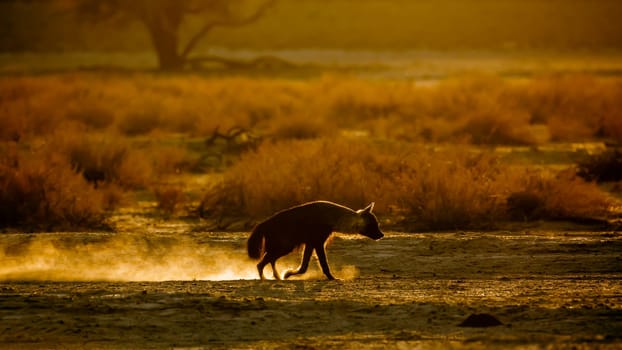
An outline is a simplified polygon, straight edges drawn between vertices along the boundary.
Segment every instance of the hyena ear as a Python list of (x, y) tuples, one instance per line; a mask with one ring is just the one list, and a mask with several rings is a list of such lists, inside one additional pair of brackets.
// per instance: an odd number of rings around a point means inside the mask
[(366, 212), (371, 213), (374, 207), (375, 203), (376, 202), (371, 202), (367, 207), (363, 209), (363, 212)]

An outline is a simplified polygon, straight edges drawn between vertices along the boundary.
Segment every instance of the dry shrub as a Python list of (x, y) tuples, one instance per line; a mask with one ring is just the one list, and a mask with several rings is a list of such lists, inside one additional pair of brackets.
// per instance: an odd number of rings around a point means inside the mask
[(576, 118), (572, 118), (565, 116), (551, 115), (547, 121), (547, 125), (551, 133), (551, 140), (557, 142), (563, 142), (581, 140), (583, 141), (592, 139), (596, 132), (598, 125), (592, 121)]
[[(537, 218), (553, 219), (570, 218), (589, 218), (605, 216), (610, 208), (610, 199), (599, 188), (576, 177), (560, 174), (556, 177), (545, 172), (520, 168), (501, 163), (491, 153), (471, 152), (463, 147), (446, 147), (442, 149), (432, 149), (420, 146), (404, 146), (374, 143), (362, 140), (320, 140), (286, 141), (264, 144), (256, 151), (245, 154), (238, 162), (223, 174), (223, 179), (206, 194), (199, 210), (204, 217), (249, 216), (258, 219), (284, 208), (307, 201), (321, 199), (334, 201), (356, 208), (372, 201), (377, 202), (377, 212), (402, 229), (433, 230), (477, 228), (488, 229), (511, 216), (522, 221), (526, 215), (516, 215), (517, 207), (534, 205), (530, 213), (538, 212)], [(537, 195), (535, 199), (515, 199), (523, 195)]]
[[(205, 197), (203, 212), (226, 213), (230, 210), (236, 214), (239, 208), (243, 214), (259, 217), (264, 216), (276, 210), (302, 202), (318, 199), (333, 200), (356, 207), (372, 200), (377, 190), (367, 185), (374, 181), (364, 178), (375, 174), (366, 174), (366, 167), (380, 167), (378, 155), (367, 153), (363, 144), (340, 142), (333, 144), (327, 141), (305, 140), (303, 141), (285, 141), (277, 143), (266, 143), (260, 146), (258, 150), (244, 154), (238, 162), (225, 172), (223, 183), (218, 185)], [(224, 208), (217, 207), (224, 204)]]
[(97, 190), (102, 194), (103, 198), (104, 208), (107, 210), (113, 210), (121, 205), (126, 204), (126, 191), (120, 186), (116, 184), (112, 183), (105, 183), (97, 187)]
[(157, 203), (158, 209), (168, 215), (174, 214), (180, 210), (181, 205), (185, 202), (186, 196), (180, 188), (167, 186), (169, 187), (158, 187), (153, 190)]
[(323, 111), (319, 115), (328, 115), (337, 126), (344, 127), (366, 129), (375, 134), (377, 127), (381, 126), (381, 134), (389, 135), (394, 134), (379, 121), (390, 125), (397, 130), (408, 130), (407, 138), (415, 139), (419, 135), (431, 141), (451, 141), (469, 139), (476, 143), (487, 144), (532, 144), (551, 140), (569, 142), (583, 141), (598, 137), (604, 137), (619, 140), (622, 133), (622, 84), (619, 79), (602, 79), (589, 76), (570, 75), (562, 76), (540, 77), (521, 82), (508, 81), (497, 77), (479, 76), (448, 80), (432, 86), (417, 86), (407, 82), (372, 82), (348, 78), (342, 81), (337, 79), (325, 79), (317, 83), (320, 106)]
[(494, 223), (503, 219), (504, 215), (503, 201), (510, 188), (515, 185), (513, 173), (499, 164), (495, 157), (484, 153), (470, 153), (457, 148), (443, 151), (423, 151), (411, 159), (408, 165), (410, 169), (404, 173), (393, 191), (403, 191), (407, 193), (396, 203), (403, 209), (406, 216), (405, 220), (410, 226), (438, 230), (464, 228), (480, 228), (484, 229), (494, 227)]
[[(225, 179), (211, 184), (207, 189), (197, 209), (198, 214), (201, 218), (220, 219), (228, 217), (239, 217), (252, 215), (243, 204), (245, 202), (244, 195), (244, 184), (228, 175)], [(262, 214), (254, 214), (257, 219)]]
[(193, 154), (188, 150), (179, 145), (163, 145), (161, 146), (150, 147), (144, 154), (153, 162), (153, 171), (158, 174), (177, 174), (183, 172), (198, 170), (200, 160), (198, 156)]
[(560, 141), (580, 141), (595, 137), (605, 137), (620, 140), (620, 118), (622, 110), (622, 86), (619, 79), (600, 79), (594, 76), (584, 75), (568, 75), (564, 76), (557, 76), (541, 77), (527, 83), (514, 87), (509, 90), (515, 106), (521, 106), (532, 115), (532, 122), (548, 124), (553, 140)]
[(528, 126), (529, 115), (523, 113), (507, 112), (499, 111), (495, 114), (488, 111), (478, 111), (477, 113), (466, 118), (466, 124), (457, 130), (454, 135), (459, 137), (463, 137), (475, 144), (495, 144), (518, 145), (532, 144), (536, 143), (536, 137), (532, 135), (531, 130)]
[(115, 114), (110, 108), (102, 104), (96, 105), (92, 104), (82, 105), (69, 107), (66, 112), (66, 117), (67, 119), (79, 122), (91, 129), (98, 130), (105, 129), (113, 123), (115, 119)]
[(25, 118), (20, 118), (11, 113), (7, 110), (8, 106), (1, 106), (4, 107), (0, 112), (0, 141), (20, 141), (27, 133), (28, 126)]
[(581, 177), (589, 181), (607, 182), (610, 181), (618, 181), (622, 180), (622, 149), (611, 149), (604, 152), (587, 157), (579, 162), (577, 166), (578, 166), (577, 174)]
[(526, 173), (521, 182), (521, 191), (513, 193), (508, 199), (509, 212), (515, 215), (516, 219), (583, 219), (606, 218), (610, 213), (615, 200), (593, 183), (587, 182), (577, 176), (571, 171), (564, 171), (554, 174), (543, 171), (533, 171), (530, 173)]
[(51, 101), (46, 95), (32, 100), (4, 101), (0, 106), (0, 137), (5, 140), (19, 141), (31, 136), (45, 135), (51, 131), (55, 130), (63, 121), (58, 110), (59, 105), (54, 104), (58, 101)]
[(535, 143), (535, 138), (530, 131), (530, 113), (518, 106), (512, 104), (507, 92), (508, 87), (502, 80), (492, 77), (476, 77), (465, 80), (453, 81), (451, 80), (443, 84), (433, 96), (433, 100), (436, 99), (435, 104), (446, 104), (440, 112), (437, 107), (432, 107), (431, 113), (437, 113), (443, 119), (455, 121), (454, 130), (451, 134), (441, 137), (441, 140), (464, 139), (476, 144), (507, 144), (512, 145), (531, 144)]
[(404, 86), (386, 83), (373, 83), (355, 79), (339, 79), (336, 77), (325, 77), (319, 82), (318, 91), (314, 92), (327, 100), (329, 111), (327, 114), (335, 118), (345, 125), (352, 125), (365, 120), (380, 118), (399, 112), (404, 105), (407, 99), (400, 99), (404, 90)]
[(541, 194), (532, 190), (519, 190), (521, 191), (514, 192), (509, 195), (506, 202), (508, 217), (514, 220), (522, 220), (526, 221), (543, 218), (544, 214), (543, 210), (544, 206), (544, 199)]
[(230, 215), (249, 215), (255, 218), (260, 218), (280, 209), (306, 201), (321, 199), (332, 200), (356, 208), (372, 201), (377, 203), (377, 211), (382, 214), (394, 214), (407, 228), (440, 229), (460, 227), (485, 227), (500, 216), (504, 182), (498, 166), (493, 158), (457, 150), (436, 152), (422, 147), (379, 146), (363, 141), (336, 140), (307, 140), (265, 144), (256, 151), (243, 156), (237, 164), (225, 172), (223, 181), (216, 186), (205, 196), (200, 210), (207, 216)]
[(608, 138), (622, 145), (622, 108), (621, 104), (616, 106), (618, 110), (614, 112), (610, 113), (603, 113), (600, 128), (597, 132), (596, 136)]
[(332, 127), (326, 122), (317, 117), (315, 118), (309, 116), (305, 117), (297, 116), (289, 116), (289, 117), (277, 119), (272, 124), (272, 129), (268, 134), (274, 139), (311, 139), (335, 135), (338, 129)]
[(131, 112), (124, 116), (118, 123), (118, 128), (120, 132), (128, 136), (134, 136), (147, 134), (161, 126), (162, 118), (158, 112), (152, 111), (140, 111), (138, 112)]
[(92, 228), (102, 228), (104, 224), (104, 213), (105, 205), (103, 195), (86, 182), (80, 175), (74, 172), (64, 158), (56, 154), (22, 154), (13, 149), (5, 152), (0, 159), (0, 226), (17, 226), (40, 230), (62, 230)]
[(83, 175), (85, 179), (97, 186), (101, 183), (114, 184), (130, 189), (137, 189), (144, 188), (149, 185), (153, 174), (152, 165), (143, 152), (132, 147), (128, 142), (110, 135), (77, 135), (70, 131), (55, 135), (51, 143), (59, 148), (68, 158), (75, 171)]
[(146, 157), (145, 152), (137, 149), (135, 149), (130, 146), (127, 150), (119, 164), (110, 164), (113, 166), (114, 172), (113, 182), (129, 189), (143, 189), (149, 186), (154, 176), (151, 160)]
[(93, 130), (114, 129), (130, 136), (149, 134), (156, 130), (166, 133), (184, 133), (193, 136), (205, 136), (217, 128), (223, 131), (235, 126), (276, 134), (277, 138), (307, 138), (341, 129), (363, 130), (374, 136), (412, 140), (444, 141), (469, 140), (478, 143), (530, 144), (548, 141), (548, 137), (534, 136), (534, 126), (548, 128), (547, 134), (555, 141), (574, 142), (600, 137), (622, 140), (622, 79), (574, 75), (539, 77), (518, 82), (490, 76), (461, 77), (429, 85), (418, 85), (411, 81), (366, 80), (345, 76), (330, 76), (302, 81), (261, 78), (230, 78), (183, 76), (158, 77), (137, 74), (130, 77), (98, 74), (62, 74), (33, 77), (3, 77), (0, 82), (0, 137), (6, 140), (17, 140), (29, 136), (46, 135), (70, 121), (78, 121)]

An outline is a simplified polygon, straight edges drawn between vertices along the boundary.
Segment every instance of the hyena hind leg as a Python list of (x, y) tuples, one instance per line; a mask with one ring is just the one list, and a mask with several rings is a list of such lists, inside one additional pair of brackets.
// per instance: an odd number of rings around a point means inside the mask
[(290, 276), (302, 274), (306, 272), (308, 268), (310, 259), (313, 251), (313, 248), (309, 245), (305, 245), (305, 247), (301, 264), (296, 270), (287, 270), (283, 278), (286, 279), (290, 277)]
[(257, 267), (259, 274), (260, 277), (263, 281), (265, 278), (263, 272), (265, 265), (270, 264), (272, 268), (274, 277), (275, 279), (279, 280), (281, 279), (276, 269), (275, 263), (277, 258), (276, 258), (272, 255), (270, 253), (266, 253), (264, 256), (257, 265)]
[(267, 263), (262, 260), (257, 264), (257, 269), (261, 280), (264, 280), (265, 278), (264, 274), (263, 273), (264, 268)]
[(274, 260), (270, 262), (273, 271), (273, 275), (276, 280), (281, 280), (280, 274), (278, 272), (275, 265), (276, 260)]

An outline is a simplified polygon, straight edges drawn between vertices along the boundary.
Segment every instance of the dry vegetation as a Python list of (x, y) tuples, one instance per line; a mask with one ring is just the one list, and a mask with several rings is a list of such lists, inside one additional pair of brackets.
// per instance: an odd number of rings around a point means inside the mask
[(339, 128), (363, 130), (376, 137), (442, 142), (465, 140), (481, 144), (534, 144), (551, 141), (578, 142), (596, 138), (622, 139), (622, 79), (587, 76), (551, 76), (522, 81), (510, 81), (494, 77), (476, 77), (443, 81), (431, 86), (420, 86), (410, 81), (371, 81), (331, 76), (305, 81), (239, 78), (159, 77), (140, 75), (130, 78), (114, 76), (68, 74), (55, 76), (31, 77), (7, 77), (0, 79), (0, 99), (2, 113), (0, 137), (5, 140), (18, 140), (23, 137), (47, 135), (53, 130), (77, 124), (89, 131), (107, 131), (130, 137), (149, 134), (159, 131), (205, 137), (218, 128), (225, 130), (235, 126), (247, 128), (282, 138), (309, 138), (334, 135)]
[(381, 145), (358, 139), (336, 140), (321, 139), (305, 141), (287, 141), (264, 145), (255, 152), (247, 153), (233, 166), (225, 172), (223, 180), (209, 191), (201, 204), (201, 210), (207, 218), (234, 214), (259, 219), (277, 210), (303, 202), (318, 199), (337, 201), (356, 208), (372, 201), (377, 203), (376, 210), (382, 217), (387, 218), (386, 224), (406, 230), (438, 230), (463, 228), (492, 229), (497, 223), (512, 219), (562, 219), (569, 220), (607, 217), (614, 200), (596, 186), (566, 172), (557, 174), (547, 170), (537, 170), (503, 164), (491, 154), (470, 152), (462, 147), (449, 146), (439, 151), (418, 145)]
[(104, 211), (106, 204), (106, 197), (104, 192), (98, 191), (87, 183), (83, 177), (72, 169), (65, 158), (54, 153), (42, 152), (25, 154), (16, 150), (14, 145), (2, 145), (0, 160), (0, 226), (19, 226), (31, 229), (46, 230), (57, 230), (79, 228), (104, 228)]
[(75, 171), (82, 174), (84, 178), (96, 187), (101, 183), (113, 184), (129, 189), (143, 189), (148, 185), (152, 175), (153, 167), (149, 160), (144, 152), (132, 148), (128, 141), (108, 135), (95, 135), (91, 134), (81, 135), (77, 132), (68, 131), (52, 137), (50, 147), (57, 149), (63, 154), (67, 156), (72, 167)]
[(583, 178), (590, 181), (605, 182), (622, 181), (622, 150), (618, 149), (612, 149), (604, 152), (581, 160), (578, 165), (578, 174)]
[(157, 206), (159, 210), (161, 210), (163, 214), (169, 216), (174, 214), (180, 210), (182, 205), (186, 199), (185, 195), (181, 189), (177, 187), (167, 186), (169, 187), (158, 187), (154, 189), (154, 195), (157, 202)]
[[(556, 219), (606, 217), (613, 201), (597, 187), (575, 176), (572, 170), (561, 173), (504, 163), (486, 152), (469, 152), (463, 144), (537, 145), (553, 141), (580, 142), (595, 140), (622, 142), (622, 79), (585, 76), (551, 76), (515, 81), (488, 76), (454, 79), (421, 86), (411, 81), (376, 81), (330, 76), (302, 81), (295, 80), (135, 75), (131, 77), (90, 73), (0, 78), (0, 135), (3, 151), (0, 185), (3, 189), (2, 206), (20, 213), (3, 217), (2, 226), (98, 226), (125, 191), (152, 188), (162, 213), (175, 213), (184, 198), (180, 189), (157, 188), (155, 178), (187, 172), (221, 171), (225, 163), (223, 183), (214, 183), (202, 201), (200, 212), (209, 217), (235, 215), (259, 218), (285, 206), (322, 197), (356, 207), (375, 200), (379, 211), (393, 224), (410, 229), (486, 228), (501, 220)], [(248, 131), (218, 147), (206, 141), (218, 131), (224, 132), (235, 127)]]

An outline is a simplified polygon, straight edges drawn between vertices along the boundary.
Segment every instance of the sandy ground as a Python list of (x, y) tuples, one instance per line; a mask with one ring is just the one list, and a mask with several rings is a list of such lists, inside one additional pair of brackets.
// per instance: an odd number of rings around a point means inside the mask
[[(615, 233), (565, 232), (538, 232), (446, 233), (412, 234), (390, 233), (380, 241), (338, 235), (328, 248), (328, 259), (339, 281), (325, 281), (315, 263), (302, 281), (257, 281), (254, 263), (243, 256), (246, 233), (126, 234), (94, 234), (0, 235), (0, 348), (270, 348), (477, 349), (500, 348), (536, 349), (543, 348), (622, 348), (622, 235)], [(504, 325), (485, 328), (466, 328), (457, 326), (473, 313), (487, 313), (498, 318)], [(282, 272), (287, 268), (297, 266), (298, 253), (276, 264)]]

